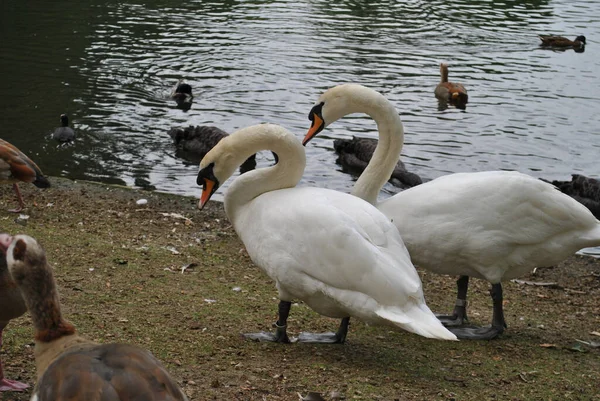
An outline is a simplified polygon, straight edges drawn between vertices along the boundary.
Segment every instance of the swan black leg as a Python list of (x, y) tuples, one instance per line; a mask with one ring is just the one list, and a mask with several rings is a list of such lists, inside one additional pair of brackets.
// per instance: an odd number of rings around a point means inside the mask
[(502, 334), (504, 330), (507, 326), (504, 318), (503, 309), (503, 291), (501, 283), (497, 283), (492, 285), (490, 292), (491, 297), (493, 301), (493, 315), (491, 327), (476, 327), (472, 326), (454, 327), (448, 327), (448, 329), (456, 335), (459, 339), (482, 340), (490, 340)]
[(265, 332), (253, 333), (247, 333), (243, 336), (252, 340), (264, 342), (291, 343), (287, 335), (287, 321), (291, 306), (291, 302), (281, 300), (278, 307), (278, 319), (274, 326), (276, 330), (274, 334)]
[(350, 320), (350, 317), (346, 317), (342, 319), (342, 320), (337, 332), (335, 333), (322, 333), (318, 334), (312, 333), (301, 333), (298, 337), (298, 342), (313, 343), (344, 344), (347, 334)]
[(437, 315), (437, 318), (447, 327), (456, 327), (462, 325), (468, 321), (466, 310), (467, 302), (467, 296), (469, 281), (469, 276), (460, 276), (457, 281), (457, 297), (454, 309), (452, 315)]

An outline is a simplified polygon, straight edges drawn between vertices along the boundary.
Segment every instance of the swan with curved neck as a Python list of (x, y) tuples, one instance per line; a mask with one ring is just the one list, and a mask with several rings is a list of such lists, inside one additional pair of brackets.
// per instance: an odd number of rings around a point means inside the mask
[[(403, 143), (403, 127), (397, 112), (390, 102), (377, 92), (355, 84), (336, 86), (322, 94), (309, 114), (312, 124), (303, 141), (304, 145), (327, 126), (345, 115), (358, 112), (368, 113), (376, 121), (379, 129), (379, 143), (369, 165), (357, 181), (352, 193), (371, 203), (391, 219), (400, 232), (415, 264), (436, 273), (458, 275), (458, 295), (453, 315), (441, 318), (451, 329), (460, 339), (489, 339), (501, 334), (506, 326), (503, 314), (501, 282), (523, 275), (536, 267), (551, 266), (563, 260), (581, 248), (600, 245), (600, 222), (583, 206), (551, 185), (521, 173), (497, 171), (451, 174), (406, 190), (378, 204), (377, 195), (387, 180), (399, 156)], [(491, 294), (494, 307), (491, 328), (463, 327), (466, 320), (466, 301), (469, 276), (485, 279), (492, 284)]]
[(382, 213), (368, 203), (354, 196), (331, 190), (296, 186), (300, 180), (305, 167), (305, 153), (300, 141), (288, 131), (277, 125), (265, 124), (244, 128), (221, 140), (202, 160), (196, 183), (203, 186), (199, 207), (203, 207), (220, 185), (227, 180), (248, 156), (262, 150), (271, 150), (279, 156), (279, 162), (274, 166), (251, 171), (240, 176), (230, 185), (224, 200), (226, 213), (254, 263), (275, 281), (279, 294), (279, 314), (275, 334), (263, 333), (246, 334), (248, 338), (264, 341), (289, 342), (286, 327), (292, 299), (300, 299), (317, 312), (325, 316), (342, 319), (337, 333), (311, 334), (302, 332), (298, 341), (332, 343), (344, 343), (347, 334), (350, 317), (356, 317), (368, 323), (394, 326), (426, 337), (449, 340), (457, 339), (436, 318), (425, 303), (420, 280), (397, 230)]

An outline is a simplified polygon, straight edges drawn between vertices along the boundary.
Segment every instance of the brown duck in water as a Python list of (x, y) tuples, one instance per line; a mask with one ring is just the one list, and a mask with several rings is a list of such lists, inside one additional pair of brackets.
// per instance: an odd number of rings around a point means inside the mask
[(547, 35), (539, 35), (541, 42), (541, 46), (553, 47), (566, 48), (575, 48), (575, 49), (584, 47), (586, 43), (586, 38), (582, 35), (576, 37), (575, 40), (570, 40), (564, 37), (559, 36)]
[(443, 102), (447, 102), (461, 109), (465, 109), (468, 102), (468, 96), (466, 88), (462, 84), (448, 81), (448, 65), (441, 62), (440, 67), (441, 81), (436, 87), (434, 92), (436, 97)]
[(5, 184), (12, 183), (19, 203), (19, 208), (8, 210), (11, 212), (20, 212), (24, 207), (24, 202), (17, 183), (20, 181), (32, 183), (39, 188), (45, 188), (50, 187), (50, 183), (35, 163), (17, 148), (8, 142), (0, 139), (0, 184)]
[[(334, 140), (334, 149), (339, 156), (336, 162), (342, 166), (344, 171), (353, 174), (359, 175), (364, 171), (371, 159), (378, 143), (377, 139), (365, 138), (358, 138), (353, 136), (352, 140), (344, 139), (338, 139)], [(421, 184), (423, 181), (418, 175), (407, 171), (403, 162), (399, 159), (389, 180), (392, 184), (401, 188), (406, 189)]]
[(11, 236), (7, 234), (0, 234), (0, 249), (6, 253), (8, 269), (13, 279), (21, 291), (34, 325), (35, 341), (34, 355), (36, 363), (38, 381), (31, 399), (38, 401), (86, 400), (91, 401), (131, 401), (136, 400), (159, 401), (183, 401), (188, 399), (161, 364), (150, 352), (132, 345), (124, 344), (96, 344), (76, 334), (74, 326), (62, 317), (59, 299), (51, 267), (47, 262), (45, 252), (35, 239), (25, 235)]
[[(3, 330), (11, 320), (19, 317), (27, 311), (26, 306), (19, 289), (8, 272), (5, 254), (0, 251), (0, 350), (2, 345), (2, 340)], [(2, 362), (0, 359), (0, 391), (21, 391), (30, 386), (26, 384), (11, 380), (5, 379), (3, 371)]]

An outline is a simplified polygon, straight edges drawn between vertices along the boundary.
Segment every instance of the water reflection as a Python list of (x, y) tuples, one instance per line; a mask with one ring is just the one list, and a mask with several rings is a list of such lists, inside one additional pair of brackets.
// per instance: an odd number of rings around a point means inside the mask
[[(229, 132), (241, 127), (262, 122), (280, 123), (301, 136), (308, 128), (306, 116), (317, 96), (329, 87), (344, 82), (358, 82), (383, 92), (397, 107), (405, 124), (406, 140), (403, 159), (409, 170), (429, 179), (451, 172), (510, 169), (540, 174), (549, 179), (565, 179), (573, 172), (599, 176), (596, 159), (600, 146), (597, 128), (600, 119), (596, 112), (600, 104), (600, 56), (591, 51), (583, 53), (547, 51), (539, 46), (538, 34), (552, 32), (574, 37), (581, 33), (592, 39), (600, 34), (600, 5), (589, 0), (575, 8), (565, 1), (410, 1), (406, 2), (345, 0), (337, 2), (210, 1), (180, 2), (165, 0), (155, 4), (108, 3), (95, 1), (69, 4), (68, 8), (39, 4), (35, 9), (17, 2), (3, 2), (1, 17), (3, 36), (0, 46), (4, 60), (0, 67), (4, 82), (0, 103), (5, 111), (3, 137), (36, 159), (46, 174), (154, 187), (163, 191), (196, 195), (197, 160), (190, 160), (175, 149), (166, 133), (172, 127), (215, 125)], [(376, 138), (376, 128), (369, 117), (351, 116), (338, 122), (307, 148), (308, 165), (303, 182), (347, 191), (354, 183), (335, 163), (332, 140), (354, 136)], [(439, 62), (449, 62), (452, 67), (451, 78), (465, 84), (470, 92), (468, 110), (440, 107), (433, 93), (439, 81)], [(73, 147), (59, 148), (50, 139), (59, 114), (67, 113), (78, 135)], [(169, 98), (174, 84), (182, 78), (194, 88), (193, 106), (185, 112)], [(257, 164), (269, 165), (272, 156), (259, 154)], [(389, 194), (397, 189), (386, 185)]]

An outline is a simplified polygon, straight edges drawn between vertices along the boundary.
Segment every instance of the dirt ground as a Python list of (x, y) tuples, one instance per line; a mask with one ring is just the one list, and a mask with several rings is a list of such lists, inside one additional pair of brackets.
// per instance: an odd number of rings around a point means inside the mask
[[(212, 201), (204, 211), (196, 210), (197, 199), (54, 178), (52, 188), (43, 191), (27, 184), (21, 185), (27, 206), (24, 219), (5, 210), (16, 205), (11, 186), (0, 187), (0, 229), (12, 234), (23, 233), (33, 236), (45, 247), (56, 274), (65, 316), (74, 323), (82, 335), (99, 342), (130, 342), (148, 349), (161, 359), (192, 400), (299, 400), (298, 393), (319, 392), (327, 400), (600, 400), (600, 349), (587, 344), (600, 343), (600, 260), (575, 255), (554, 268), (541, 269), (521, 279), (537, 282), (552, 282), (556, 285), (540, 286), (510, 282), (505, 284), (505, 312), (509, 327), (499, 340), (476, 342), (440, 342), (384, 327), (371, 327), (354, 320), (345, 345), (274, 344), (256, 343), (243, 339), (239, 333), (270, 329), (276, 319), (277, 295), (272, 281), (252, 264), (225, 216), (221, 204)], [(12, 321), (6, 329), (1, 355), (7, 377), (34, 384), (35, 374), (31, 321), (27, 315)], [(427, 302), (433, 311), (449, 312), (454, 302), (456, 278), (421, 272)], [(303, 304), (293, 305), (288, 326), (290, 334), (306, 331), (328, 331), (336, 329), (339, 322), (315, 314)], [(472, 279), (469, 310), (473, 323), (486, 324), (492, 319), (487, 283)], [(29, 400), (30, 392), (0, 394), (2, 400)], [(147, 205), (135, 204), (138, 199), (148, 199)]]

